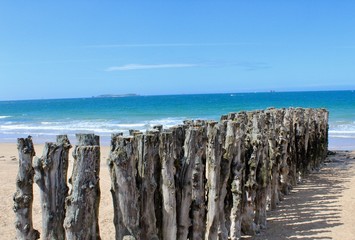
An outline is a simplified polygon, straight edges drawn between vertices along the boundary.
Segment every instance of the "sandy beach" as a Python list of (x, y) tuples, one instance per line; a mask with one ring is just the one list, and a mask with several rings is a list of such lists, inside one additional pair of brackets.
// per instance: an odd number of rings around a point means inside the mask
[[(252, 237), (244, 237), (244, 239), (268, 239), (272, 240), (281, 239), (355, 239), (355, 232), (354, 228), (355, 222), (353, 215), (355, 211), (355, 152), (336, 151), (336, 154), (328, 157), (320, 171), (312, 173), (299, 185), (294, 188), (290, 195), (286, 196), (276, 210), (268, 213), (268, 224), (267, 229), (262, 230), (258, 236)], [(15, 239), (15, 230), (14, 226), (15, 216), (12, 208), (13, 202), (12, 197), (15, 191), (15, 181), (18, 168), (18, 158), (17, 147), (15, 143), (1, 143), (0, 146), (0, 203), (0, 225), (1, 239)], [(101, 191), (100, 210), (100, 234), (102, 239), (114, 239), (113, 213), (113, 209), (110, 191), (110, 179), (108, 169), (106, 162), (109, 152), (109, 147), (105, 146), (101, 148), (101, 159), (100, 182)], [(41, 215), (39, 193), (38, 187), (34, 185), (34, 201), (33, 210), (34, 228), (41, 231)], [(43, 145), (35, 145), (36, 156), (42, 156)], [(70, 164), (68, 174), (70, 177), (73, 160), (70, 156)]]

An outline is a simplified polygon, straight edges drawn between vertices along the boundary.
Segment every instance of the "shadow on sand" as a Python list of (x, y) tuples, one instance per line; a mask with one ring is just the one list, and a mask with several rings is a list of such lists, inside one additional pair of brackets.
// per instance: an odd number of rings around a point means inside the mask
[(355, 161), (347, 157), (346, 153), (341, 152), (334, 156), (327, 158), (325, 165), (319, 172), (315, 172), (311, 174), (299, 185), (292, 190), (291, 194), (286, 196), (275, 211), (268, 212), (268, 224), (267, 229), (263, 229), (259, 235), (254, 237), (245, 236), (243, 239), (267, 240), (296, 239), (302, 239), (306, 240), (317, 239), (333, 239), (330, 237), (331, 229), (336, 226), (343, 225), (340, 221), (341, 207), (338, 200), (341, 198), (345, 189), (344, 183), (350, 182), (349, 164)]

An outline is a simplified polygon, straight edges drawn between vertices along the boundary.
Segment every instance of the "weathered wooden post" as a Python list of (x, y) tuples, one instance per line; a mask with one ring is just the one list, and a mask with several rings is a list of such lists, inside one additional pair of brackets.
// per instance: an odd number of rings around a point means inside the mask
[(258, 148), (258, 164), (256, 174), (256, 180), (257, 184), (256, 188), (255, 205), (255, 216), (254, 221), (258, 228), (266, 228), (267, 212), (266, 214), (267, 206), (267, 191), (269, 187), (271, 180), (270, 163), (268, 143), (268, 134), (270, 126), (269, 123), (269, 116), (264, 112), (259, 112), (257, 119), (258, 123), (257, 126), (259, 135), (258, 136), (259, 145)]
[(200, 129), (196, 127), (190, 126), (186, 131), (186, 136), (184, 146), (184, 156), (181, 163), (181, 167), (179, 170), (177, 178), (177, 183), (179, 186), (177, 190), (177, 208), (180, 209), (177, 214), (177, 223), (178, 227), (177, 231), (179, 240), (187, 239), (189, 234), (189, 229), (192, 224), (192, 220), (190, 216), (190, 210), (192, 202), (192, 177), (193, 169), (195, 164), (196, 158), (200, 158), (202, 153), (198, 146), (201, 135)]
[(246, 165), (244, 191), (242, 213), (242, 232), (253, 235), (258, 231), (258, 226), (254, 223), (255, 215), (255, 202), (257, 182), (256, 181), (257, 167), (259, 163), (259, 154), (261, 142), (260, 139), (260, 134), (257, 127), (258, 111), (252, 112), (247, 112), (248, 117), (248, 121), (247, 134), (245, 145), (246, 149)]
[[(225, 200), (229, 191), (230, 187), (229, 183), (230, 179), (231, 167), (232, 162), (236, 156), (236, 122), (231, 120), (226, 121), (222, 121), (220, 124), (220, 131), (215, 144), (222, 144), (222, 156), (220, 164), (219, 194), (218, 203), (218, 207), (219, 227), (218, 229), (219, 233), (218, 235), (219, 239), (228, 239), (229, 233), (229, 228), (227, 223), (230, 219), (229, 220), (231, 206), (225, 207)], [(211, 157), (219, 157), (217, 151), (217, 155)], [(225, 210), (228, 209), (228, 212)]]
[(289, 191), (294, 186), (297, 184), (297, 170), (296, 166), (295, 145), (295, 134), (293, 121), (294, 109), (292, 108), (287, 108), (289, 109), (285, 109), (283, 124), (287, 132), (286, 134), (287, 136), (287, 158), (288, 172), (287, 179), (285, 179), (286, 183), (287, 191)]
[(320, 152), (320, 157), (322, 160), (322, 161), (326, 158), (328, 150), (328, 130), (329, 126), (328, 123), (329, 113), (326, 109), (320, 108), (322, 109), (318, 109), (318, 111), (319, 119), (318, 117), (319, 123), (318, 121), (319, 127), (319, 136)]
[(296, 151), (297, 163), (298, 183), (302, 178), (305, 173), (306, 157), (306, 148), (305, 143), (306, 137), (306, 133), (305, 118), (304, 113), (305, 109), (301, 108), (296, 108), (295, 111), (294, 119), (295, 133)]
[(207, 240), (218, 239), (218, 235), (220, 227), (220, 202), (225, 200), (220, 200), (220, 185), (221, 187), (220, 180), (224, 176), (221, 176), (221, 163), (223, 151), (222, 150), (223, 144), (221, 136), (221, 131), (224, 132), (222, 126), (216, 122), (208, 122), (207, 129), (207, 136), (208, 138), (206, 152), (206, 168), (207, 190), (208, 193), (207, 198), (208, 199), (207, 206), (206, 228), (205, 239)]
[(270, 209), (275, 210), (281, 199), (280, 186), (279, 188), (280, 182), (280, 169), (281, 149), (279, 145), (279, 138), (280, 134), (279, 123), (282, 118), (282, 112), (278, 109), (270, 109), (269, 111), (271, 116), (272, 122), (271, 120), (268, 141), (269, 150), (270, 166), (271, 171), (270, 202)]
[(14, 203), (13, 209), (16, 215), (16, 220), (15, 224), (16, 228), (16, 235), (18, 240), (34, 240), (39, 239), (40, 235), (38, 231), (33, 228), (32, 215), (33, 191), (33, 181), (34, 171), (32, 165), (32, 160), (35, 154), (35, 152), (31, 137), (30, 136), (26, 138), (18, 138), (17, 141), (18, 141), (17, 145), (19, 156), (19, 169), (16, 181), (16, 192), (13, 197)]
[(307, 170), (308, 172), (317, 168), (317, 156), (318, 158), (317, 149), (317, 143), (318, 139), (317, 134), (317, 128), (316, 119), (317, 115), (316, 115), (314, 110), (312, 109), (307, 109), (306, 115), (308, 116), (308, 122), (306, 123), (308, 126), (308, 132), (309, 132), (308, 136), (309, 136), (308, 140), (306, 156), (308, 161), (307, 166)]
[(119, 138), (124, 134), (122, 133), (116, 133), (111, 135), (111, 143), (110, 156), (107, 161), (109, 168), (111, 180), (111, 189), (110, 189), (113, 201), (114, 211), (114, 218), (113, 218), (115, 229), (115, 239), (118, 240), (124, 239), (122, 238), (130, 234), (128, 230), (125, 226), (123, 222), (122, 212), (119, 205), (119, 198), (118, 185), (115, 167), (115, 152), (117, 149), (117, 145), (119, 141)]
[(74, 164), (72, 175), (69, 181), (72, 186), (70, 193), (66, 200), (66, 216), (64, 222), (64, 226), (67, 240), (91, 239), (99, 240), (100, 238), (98, 220), (100, 196), (99, 180), (100, 162), (100, 151), (99, 136), (92, 134), (77, 134), (76, 136), (78, 142), (73, 152)]
[(235, 116), (236, 126), (235, 138), (236, 155), (233, 160), (231, 166), (231, 185), (232, 203), (230, 217), (231, 226), (230, 227), (230, 239), (235, 240), (240, 239), (241, 235), (242, 208), (244, 181), (243, 177), (245, 170), (245, 151), (244, 147), (245, 135), (245, 127), (247, 123), (247, 116), (245, 112), (240, 112)]
[(65, 200), (68, 194), (67, 177), (69, 150), (71, 147), (70, 143), (66, 135), (57, 136), (57, 143), (46, 143), (44, 148), (42, 157), (35, 159), (34, 167), (35, 173), (35, 181), (40, 189), (42, 213), (42, 239), (55, 240), (65, 239), (65, 233), (63, 225), (65, 214)]
[(206, 138), (207, 140), (206, 131), (206, 127), (204, 124), (200, 126), (197, 122), (195, 127), (198, 132), (198, 134), (194, 148), (195, 148), (196, 154), (193, 160), (194, 161), (192, 173), (192, 227), (191, 238), (193, 239), (200, 240), (204, 239), (206, 216), (205, 191), (205, 175), (206, 153)]
[(159, 238), (156, 213), (160, 207), (155, 205), (155, 196), (158, 192), (158, 182), (160, 175), (160, 169), (159, 146), (159, 131), (151, 131), (144, 135), (143, 134), (135, 136), (135, 140), (138, 157), (138, 177), (139, 181), (138, 186), (140, 194), (139, 202), (140, 206), (140, 222), (139, 226), (141, 230), (141, 234), (140, 239), (158, 240)]
[(121, 239), (125, 236), (130, 235), (135, 238), (139, 238), (141, 235), (141, 231), (139, 225), (140, 216), (139, 201), (140, 195), (139, 190), (137, 187), (137, 169), (138, 159), (134, 137), (132, 136), (117, 136), (112, 140), (111, 150), (109, 159), (110, 163), (110, 168), (114, 168), (114, 178), (110, 180), (114, 182), (112, 186), (116, 187), (115, 191), (117, 198), (115, 199), (119, 211), (115, 211), (115, 214), (119, 213), (122, 216), (115, 216), (115, 220), (121, 217), (122, 221), (122, 226), (119, 228), (116, 227), (116, 239)]
[(176, 199), (175, 176), (176, 172), (174, 152), (174, 142), (173, 133), (168, 131), (160, 133), (160, 139), (159, 152), (161, 163), (161, 181), (162, 203), (163, 207), (162, 208), (163, 213), (162, 214), (163, 221), (162, 226), (162, 240), (177, 240), (177, 222), (176, 203)]

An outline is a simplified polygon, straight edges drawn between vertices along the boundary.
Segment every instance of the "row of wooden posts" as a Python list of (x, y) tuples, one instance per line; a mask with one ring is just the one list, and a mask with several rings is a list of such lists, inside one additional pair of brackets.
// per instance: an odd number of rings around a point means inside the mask
[[(190, 120), (181, 125), (167, 129), (157, 126), (145, 133), (133, 130), (128, 137), (120, 133), (112, 135), (110, 154), (108, 160), (111, 179), (111, 188), (114, 210), (115, 239), (149, 239), (179, 240), (192, 239), (239, 239), (242, 234), (253, 234), (266, 227), (267, 210), (276, 208), (283, 195), (288, 194), (303, 176), (313, 169), (319, 168), (327, 153), (328, 135), (328, 112), (324, 109), (306, 109), (300, 108), (278, 109), (271, 108), (266, 110), (234, 113), (222, 116), (220, 121)], [(14, 210), (16, 214), (16, 224), (17, 238), (30, 240), (39, 238), (39, 232), (33, 228), (32, 219), (33, 181), (40, 187), (43, 226), (41, 235), (42, 239), (100, 239), (98, 220), (98, 213), (100, 198), (99, 178), (100, 164), (100, 154), (99, 137), (93, 134), (77, 134), (77, 143), (73, 152), (74, 162), (72, 174), (68, 181), (71, 186), (70, 193), (67, 183), (68, 156), (71, 145), (66, 135), (57, 136), (57, 143), (46, 143), (42, 157), (35, 159), (33, 164), (34, 150), (31, 138), (18, 138), (19, 162), (19, 170), (17, 180), (17, 191), (14, 196)]]

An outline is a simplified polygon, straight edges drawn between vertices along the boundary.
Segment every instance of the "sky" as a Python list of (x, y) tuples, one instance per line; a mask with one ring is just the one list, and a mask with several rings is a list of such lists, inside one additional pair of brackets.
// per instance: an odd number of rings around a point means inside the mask
[(115, 1), (111, 0), (61, 1), (38, 1), (2, 0), (0, 4), (0, 100), (59, 98), (90, 97), (105, 94), (119, 94), (134, 93), (142, 95), (184, 94), (201, 93), (222, 93), (264, 91), (336, 90), (355, 89), (355, 0), (300, 0), (296, 1), (286, 0), (255, 0), (249, 1), (215, 0)]

